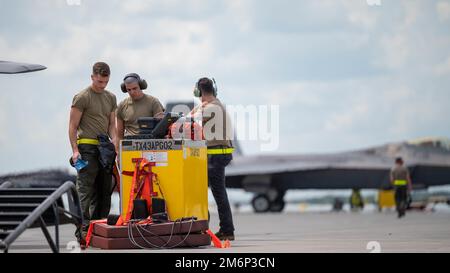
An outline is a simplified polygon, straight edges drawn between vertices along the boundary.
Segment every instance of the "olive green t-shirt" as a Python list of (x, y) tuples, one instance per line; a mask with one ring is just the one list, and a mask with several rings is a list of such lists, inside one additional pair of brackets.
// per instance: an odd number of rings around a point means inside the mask
[(75, 107), (81, 111), (82, 115), (77, 132), (78, 138), (82, 138), (97, 139), (97, 136), (101, 134), (109, 135), (108, 129), (109, 129), (110, 114), (115, 111), (117, 106), (115, 95), (105, 89), (102, 93), (97, 93), (90, 87), (88, 87), (73, 97), (72, 107)]
[(117, 109), (117, 118), (123, 120), (125, 132), (125, 135), (135, 135), (139, 134), (139, 127), (137, 122), (138, 118), (143, 117), (153, 117), (160, 112), (164, 112), (164, 108), (158, 99), (145, 93), (141, 99), (135, 101), (130, 97), (123, 100), (119, 105)]
[(392, 176), (394, 180), (407, 180), (407, 177), (409, 173), (408, 169), (404, 166), (396, 166), (392, 168), (391, 173)]
[(202, 123), (204, 136), (206, 140), (208, 147), (219, 146), (232, 147), (231, 138), (232, 140), (231, 121), (228, 115), (224, 106), (218, 98), (212, 101), (206, 105), (202, 107), (201, 105), (196, 108), (194, 112), (198, 111), (201, 106), (202, 108)]

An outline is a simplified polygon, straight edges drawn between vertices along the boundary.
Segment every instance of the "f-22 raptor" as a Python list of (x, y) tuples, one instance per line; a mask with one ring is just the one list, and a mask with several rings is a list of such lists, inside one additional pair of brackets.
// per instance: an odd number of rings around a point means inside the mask
[(252, 201), (253, 208), (257, 212), (281, 212), (285, 206), (284, 195), (289, 189), (391, 189), (389, 178), (396, 157), (402, 157), (410, 171), (414, 189), (422, 189), (434, 186), (450, 184), (450, 140), (443, 138), (425, 138), (416, 140), (392, 143), (370, 148), (353, 151), (330, 154), (304, 155), (267, 155), (245, 156), (237, 154), (231, 164), (226, 169), (226, 186), (230, 188), (237, 188), (256, 193)]

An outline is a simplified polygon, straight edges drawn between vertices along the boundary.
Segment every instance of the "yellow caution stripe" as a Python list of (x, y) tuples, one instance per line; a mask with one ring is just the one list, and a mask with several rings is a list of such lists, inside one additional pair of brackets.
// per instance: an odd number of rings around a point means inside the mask
[(93, 139), (83, 138), (82, 139), (78, 139), (77, 142), (78, 145), (82, 144), (95, 145), (99, 145), (99, 141), (97, 139)]
[(234, 152), (234, 148), (224, 148), (220, 149), (219, 147), (219, 149), (215, 148), (216, 149), (208, 149), (207, 152), (208, 155), (212, 155), (227, 154), (232, 154)]

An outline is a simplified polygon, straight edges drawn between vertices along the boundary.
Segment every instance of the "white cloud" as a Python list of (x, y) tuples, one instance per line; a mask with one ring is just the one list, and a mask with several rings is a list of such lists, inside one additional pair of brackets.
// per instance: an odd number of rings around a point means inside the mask
[[(187, 73), (203, 71), (204, 67), (213, 61), (213, 37), (208, 25), (197, 22), (163, 19), (156, 22), (153, 28), (145, 32), (129, 32), (131, 26), (117, 22), (112, 22), (107, 25), (99, 22), (80, 26), (68, 26), (66, 35), (51, 43), (41, 36), (30, 37), (30, 43), (15, 45), (7, 43), (6, 39), (0, 36), (0, 51), (11, 60), (18, 60), (45, 64), (48, 68), (48, 73), (59, 75), (67, 75), (87, 67), (97, 60), (105, 60), (113, 66), (125, 71), (144, 71), (149, 74), (154, 75), (180, 72)], [(138, 42), (137, 47), (126, 42), (134, 40)]]
[(229, 1), (226, 1), (226, 5), (229, 11), (229, 15), (233, 17), (233, 21), (238, 22), (239, 31), (243, 32), (247, 32), (250, 31), (253, 26), (252, 21), (251, 13), (252, 7), (252, 1), (231, 0), (227, 0)]
[[(140, 0), (129, 0), (125, 1), (121, 1), (121, 10), (130, 16), (136, 15), (137, 14), (141, 14), (149, 11), (158, 1), (148, 0), (144, 1)], [(167, 1), (163, 1), (164, 3), (172, 1), (168, 0)]]
[[(403, 12), (403, 16), (399, 17), (398, 21), (390, 21), (390, 24), (383, 25), (390, 29), (380, 29), (380, 37), (378, 45), (381, 51), (377, 59), (373, 60), (374, 65), (391, 70), (396, 70), (404, 68), (406, 65), (410, 65), (416, 59), (417, 55), (422, 54), (422, 50), (424, 35), (419, 31), (418, 22), (419, 18), (424, 18), (422, 11), (424, 10), (423, 2), (416, 0), (398, 2), (399, 7)], [(422, 35), (417, 35), (419, 33)]]
[(374, 8), (370, 6), (364, 1), (353, 1), (343, 0), (340, 4), (345, 6), (347, 10), (347, 18), (349, 22), (358, 26), (362, 28), (369, 29), (376, 27), (379, 21), (379, 17)]
[(355, 105), (351, 108), (345, 112), (332, 114), (328, 121), (324, 125), (325, 131), (333, 132), (340, 131), (344, 131), (355, 126), (356, 121), (367, 120), (367, 114), (369, 111), (368, 105), (362, 104), (358, 104), (360, 105)]
[(435, 66), (435, 67), (434, 71), (437, 76), (443, 76), (447, 75), (450, 76), (450, 55), (448, 58), (441, 63)]
[(446, 1), (439, 1), (436, 5), (436, 10), (440, 21), (445, 22), (449, 20), (450, 20), (450, 2)]
[(5, 147), (7, 143), (8, 135), (4, 133), (6, 132), (4, 131), (8, 131), (4, 129), (7, 128), (10, 123), (7, 120), (8, 115), (6, 111), (6, 106), (5, 108), (6, 100), (1, 99), (3, 100), (0, 100), (0, 128), (2, 128), (2, 133), (0, 133), (0, 148)]
[[(157, 74), (166, 71), (184, 71), (189, 72), (200, 69), (204, 65), (212, 61), (213, 48), (212, 33), (207, 25), (199, 22), (162, 19), (156, 22), (154, 26), (148, 31), (140, 34), (139, 43), (137, 48), (127, 45), (119, 45), (114, 43), (105, 46), (103, 53), (104, 58), (110, 60), (115, 63), (122, 64), (123, 67), (129, 70), (138, 70), (145, 71), (151, 74)], [(126, 35), (117, 35), (115, 39), (126, 39)], [(153, 41), (154, 38), (158, 40)]]
[(242, 51), (237, 50), (228, 54), (224, 55), (220, 54), (217, 54), (220, 56), (216, 59), (214, 59), (215, 67), (219, 69), (223, 69), (224, 70), (237, 72), (242, 71), (242, 72), (249, 71), (253, 63), (250, 57), (247, 53)]
[(325, 92), (330, 91), (330, 85), (326, 83), (314, 82), (292, 82), (284, 84), (276, 84), (271, 86), (259, 87), (255, 87), (261, 91), (262, 101), (266, 101), (272, 103), (270, 104), (283, 105), (284, 107), (293, 106), (313, 106), (313, 107), (321, 105), (322, 100), (321, 97)]
[[(62, 75), (69, 74), (81, 66), (85, 65), (86, 61), (92, 59), (98, 52), (102, 52), (102, 48), (107, 40), (107, 35), (115, 35), (114, 39), (118, 38), (122, 33), (126, 31), (123, 27), (110, 28), (103, 24), (99, 23), (90, 26), (68, 26), (65, 37), (59, 37), (50, 42), (44, 37), (40, 36), (30, 37), (30, 42), (18, 45), (6, 42), (5, 38), (0, 38), (0, 51), (12, 60), (22, 60), (28, 62), (44, 63), (49, 68), (48, 72), (57, 75)], [(86, 27), (91, 30), (86, 32)]]
[(395, 28), (394, 32), (389, 32), (386, 34), (384, 34), (380, 40), (380, 47), (383, 51), (379, 59), (374, 60), (374, 63), (381, 66), (390, 69), (399, 69), (403, 67), (406, 63), (410, 57), (412, 44), (411, 43), (411, 39), (408, 34), (403, 27)]
[(419, 0), (411, 0), (407, 1), (401, 2), (405, 12), (405, 14), (404, 20), (402, 28), (405, 28), (413, 26), (417, 21), (419, 16), (421, 15), (420, 11), (424, 9), (423, 5), (423, 1)]
[[(450, 135), (449, 129), (443, 125), (450, 114), (447, 76), (450, 72), (450, 42), (443, 22), (448, 22), (448, 1), (441, 1), (429, 8), (427, 1), (384, 1), (381, 7), (369, 7), (364, 0), (282, 1), (177, 1), (176, 0), (82, 1), (81, 7), (68, 7), (61, 1), (2, 2), (2, 9), (14, 8), (0, 20), (12, 20), (11, 28), (0, 29), (0, 52), (10, 60), (41, 63), (48, 66), (48, 70), (22, 77), (0, 77), (0, 127), (8, 129), (0, 134), (1, 164), (0, 173), (12, 169), (22, 153), (38, 153), (41, 158), (30, 162), (29, 168), (60, 165), (66, 166), (70, 149), (67, 138), (67, 121), (70, 104), (73, 94), (89, 84), (90, 67), (94, 61), (105, 60), (112, 66), (113, 74), (109, 87), (120, 100), (127, 96), (117, 91), (123, 75), (129, 72), (138, 72), (151, 83), (149, 93), (158, 97), (164, 103), (174, 99), (192, 99), (191, 92), (194, 81), (202, 75), (213, 76), (218, 80), (220, 98), (231, 104), (280, 105), (281, 152), (316, 151), (326, 152), (340, 148), (347, 149), (416, 136), (433, 134)], [(297, 139), (302, 143), (296, 151), (283, 142)], [(250, 153), (259, 146), (250, 144), (243, 149)], [(3, 90), (15, 89), (14, 97)], [(433, 20), (437, 13), (441, 21)]]

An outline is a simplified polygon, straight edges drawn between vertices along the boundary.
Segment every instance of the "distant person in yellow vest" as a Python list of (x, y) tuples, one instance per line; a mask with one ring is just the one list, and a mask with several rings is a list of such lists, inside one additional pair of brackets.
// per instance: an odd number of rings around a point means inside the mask
[(150, 95), (144, 93), (143, 90), (147, 89), (148, 85), (144, 79), (141, 79), (139, 75), (135, 73), (130, 73), (125, 76), (121, 87), (122, 92), (128, 93), (129, 97), (120, 102), (117, 111), (117, 119), (118, 141), (116, 144), (117, 149), (119, 141), (128, 135), (135, 135), (139, 134), (139, 127), (137, 121), (139, 117), (155, 117), (162, 118), (163, 116), (164, 108), (158, 99)]
[(390, 180), (395, 189), (395, 195), (396, 207), (398, 214), (398, 218), (405, 216), (405, 212), (407, 207), (407, 201), (408, 195), (412, 190), (412, 183), (408, 169), (404, 165), (403, 159), (400, 157), (395, 159), (395, 163), (396, 165), (392, 168), (390, 176)]
[(359, 189), (355, 188), (352, 191), (352, 193), (350, 199), (350, 206), (352, 211), (364, 210), (364, 201), (362, 197)]

